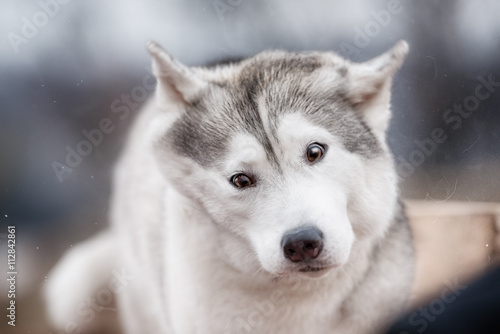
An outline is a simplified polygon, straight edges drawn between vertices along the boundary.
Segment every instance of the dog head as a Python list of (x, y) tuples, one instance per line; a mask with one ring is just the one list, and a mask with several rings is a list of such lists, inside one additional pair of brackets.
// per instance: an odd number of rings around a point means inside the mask
[(401, 65), (408, 50), (406, 42), (399, 42), (390, 51), (368, 62), (357, 64), (347, 61), (333, 53), (289, 53), (281, 51), (264, 52), (237, 63), (210, 68), (191, 68), (184, 66), (153, 43), (148, 44), (158, 82), (156, 97), (158, 117), (155, 121), (160, 131), (154, 146), (160, 169), (174, 187), (204, 210), (218, 230), (220, 250), (225, 261), (243, 272), (263, 271), (275, 277), (295, 273), (311, 276), (320, 276), (331, 268), (342, 266), (348, 262), (353, 249), (358, 243), (382, 237), (394, 215), (397, 199), (396, 179), (391, 155), (386, 145), (385, 134), (390, 118), (390, 89), (392, 76)]

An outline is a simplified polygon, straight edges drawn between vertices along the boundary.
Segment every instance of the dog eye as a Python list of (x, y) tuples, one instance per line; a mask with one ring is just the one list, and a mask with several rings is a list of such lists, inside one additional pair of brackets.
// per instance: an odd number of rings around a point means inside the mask
[(251, 186), (253, 186), (255, 183), (253, 179), (249, 176), (245, 174), (241, 173), (233, 176), (232, 175), (231, 182), (235, 187), (240, 188), (245, 188)]
[(306, 154), (308, 159), (311, 163), (316, 162), (321, 159), (324, 155), (325, 153), (325, 149), (323, 145), (317, 143), (313, 143), (308, 146)]

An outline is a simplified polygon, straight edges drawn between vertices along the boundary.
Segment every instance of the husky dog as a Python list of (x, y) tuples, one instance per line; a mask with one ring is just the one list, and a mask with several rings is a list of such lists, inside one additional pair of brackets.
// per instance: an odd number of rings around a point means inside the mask
[(384, 136), (390, 120), (390, 93), (392, 78), (407, 54), (408, 45), (401, 41), (383, 55), (364, 63), (352, 63), (331, 52), (292, 53), (281, 51), (267, 51), (242, 61), (213, 67), (187, 68), (151, 41), (148, 46), (158, 84), (155, 95), (140, 115), (131, 133), (115, 175), (110, 230), (70, 251), (51, 275), (46, 292), (49, 300), (49, 314), (59, 328), (84, 326), (87, 319), (78, 314), (78, 304), (90, 297), (98, 301), (100, 287), (123, 285), (115, 289), (122, 328), (126, 333), (221, 334), (254, 333), (265, 334), (294, 333), (378, 334), (404, 307), (410, 293), (413, 275), (413, 248), (410, 232), (399, 196), (394, 164)]

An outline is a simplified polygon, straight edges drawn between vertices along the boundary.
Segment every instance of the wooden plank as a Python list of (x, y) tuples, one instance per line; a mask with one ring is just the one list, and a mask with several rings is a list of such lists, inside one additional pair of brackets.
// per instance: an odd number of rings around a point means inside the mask
[(500, 205), (496, 203), (490, 203), (448, 202), (440, 203), (421, 201), (412, 201), (407, 203), (407, 211), (414, 236), (414, 240), (416, 251), (416, 275), (413, 294), (414, 305), (419, 305), (437, 296), (451, 284), (464, 285), (482, 273), (493, 264), (500, 248), (499, 222), (497, 218), (500, 214)]

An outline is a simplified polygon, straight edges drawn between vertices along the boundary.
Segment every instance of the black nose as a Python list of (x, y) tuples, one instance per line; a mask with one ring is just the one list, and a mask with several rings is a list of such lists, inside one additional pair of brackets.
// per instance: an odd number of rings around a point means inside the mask
[(290, 231), (284, 235), (281, 242), (281, 246), (283, 247), (284, 256), (293, 262), (297, 262), (301, 261), (310, 260), (317, 258), (321, 252), (323, 247), (323, 235), (321, 231), (315, 227), (302, 227), (297, 229)]

